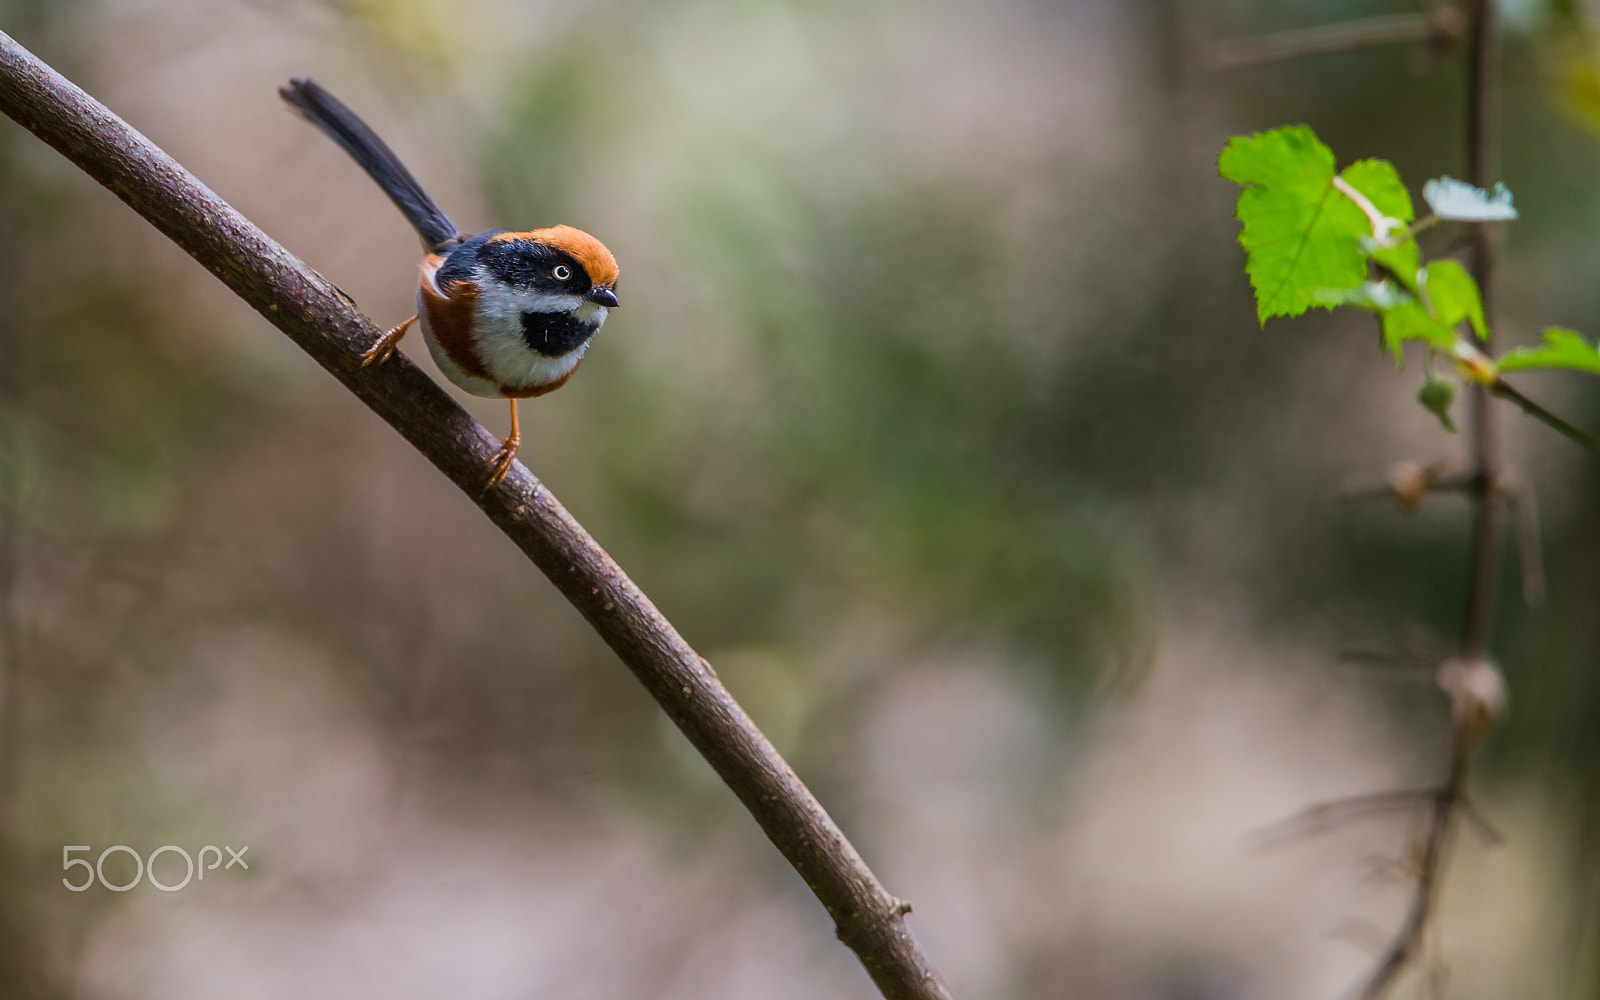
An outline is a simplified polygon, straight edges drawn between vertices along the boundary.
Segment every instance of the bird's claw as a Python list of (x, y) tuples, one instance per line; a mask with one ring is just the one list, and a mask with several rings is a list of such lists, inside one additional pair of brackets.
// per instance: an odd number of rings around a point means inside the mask
[(492, 467), (490, 476), (484, 488), (485, 494), (504, 479), (515, 460), (520, 449), (520, 441), (506, 440), (497, 452), (492, 461)]
[(390, 329), (370, 348), (362, 354), (360, 367), (364, 368), (387, 361), (395, 352), (399, 342), (411, 325), (418, 320), (415, 316)]
[(386, 336), (371, 348), (361, 355), (361, 367), (366, 368), (383, 362), (393, 355), (396, 349), (396, 342)]

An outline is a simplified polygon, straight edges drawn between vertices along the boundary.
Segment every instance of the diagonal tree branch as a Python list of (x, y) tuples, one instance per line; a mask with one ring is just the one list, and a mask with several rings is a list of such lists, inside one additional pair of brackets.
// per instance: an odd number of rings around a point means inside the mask
[(835, 922), (839, 939), (854, 951), (883, 995), (891, 1000), (949, 1000), (949, 993), (904, 923), (910, 906), (888, 893), (815, 798), (719, 681), (715, 673), (550, 492), (518, 464), (492, 491), (479, 495), (498, 442), (420, 370), (402, 357), (363, 370), (359, 356), (381, 333), (350, 299), (236, 212), (155, 145), (9, 37), (0, 32), (0, 108), (119, 197), (288, 336), (462, 489), (556, 586), (624, 662), (755, 818), (763, 831), (810, 887)]

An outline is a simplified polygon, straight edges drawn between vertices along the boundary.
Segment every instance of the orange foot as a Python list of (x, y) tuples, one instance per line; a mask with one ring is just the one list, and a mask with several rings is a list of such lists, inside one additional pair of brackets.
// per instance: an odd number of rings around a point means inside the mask
[(517, 414), (516, 399), (509, 399), (511, 420), (510, 424), (511, 434), (501, 442), (501, 446), (494, 458), (491, 475), (484, 489), (485, 494), (502, 480), (515, 460), (520, 449), (521, 440)]
[(372, 348), (363, 353), (360, 365), (364, 368), (385, 361), (395, 352), (398, 344), (410, 326), (417, 321), (417, 317), (413, 316), (387, 331)]
[(517, 412), (517, 398), (510, 398), (510, 435), (503, 440), (499, 449), (493, 459), (491, 475), (482, 492), (487, 493), (504, 478), (519, 452), (521, 443)]
[(501, 446), (493, 459), (492, 470), (490, 477), (484, 488), (486, 492), (494, 487), (505, 477), (520, 451), (520, 440), (515, 435), (502, 442)]

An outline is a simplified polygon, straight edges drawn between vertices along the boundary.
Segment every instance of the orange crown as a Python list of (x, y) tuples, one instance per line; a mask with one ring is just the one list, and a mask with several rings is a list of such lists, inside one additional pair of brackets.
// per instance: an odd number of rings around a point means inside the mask
[(515, 240), (529, 240), (554, 247), (565, 252), (581, 264), (595, 286), (613, 287), (620, 271), (612, 253), (597, 239), (584, 231), (565, 225), (551, 227), (525, 232), (509, 232), (496, 235), (488, 242), (501, 242)]

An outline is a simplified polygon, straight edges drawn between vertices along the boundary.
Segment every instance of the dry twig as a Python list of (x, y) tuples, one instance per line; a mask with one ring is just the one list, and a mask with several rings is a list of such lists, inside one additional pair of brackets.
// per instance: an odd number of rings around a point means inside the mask
[(1465, 25), (1461, 12), (1451, 6), (1442, 6), (1423, 13), (1381, 16), (1352, 22), (1287, 31), (1275, 34), (1227, 41), (1218, 44), (1212, 53), (1212, 64), (1218, 68), (1235, 68), (1289, 60), (1310, 56), (1351, 51), (1389, 44), (1428, 42), (1439, 49), (1451, 45), (1462, 35)]
[[(1348, 483), (1342, 494), (1351, 498), (1385, 496), (1405, 510), (1416, 510), (1430, 494), (1442, 491), (1464, 492), (1473, 508), (1471, 557), (1464, 626), (1456, 653), (1440, 664), (1434, 681), (1451, 703), (1452, 735), (1444, 782), (1436, 788), (1378, 793), (1317, 805), (1257, 835), (1258, 845), (1313, 835), (1367, 817), (1427, 807), (1420, 835), (1404, 867), (1414, 886), (1403, 924), (1382, 949), (1378, 961), (1357, 991), (1362, 1000), (1380, 1000), (1424, 951), (1450, 842), (1457, 824), (1464, 822), (1491, 844), (1501, 838), (1466, 797), (1474, 747), (1503, 719), (1507, 699), (1503, 677), (1488, 655), (1498, 597), (1499, 507), (1508, 500), (1515, 504), (1518, 521), (1524, 595), (1533, 603), (1543, 595), (1543, 574), (1539, 556), (1537, 512), (1529, 488), (1503, 460), (1494, 400), (1505, 398), (1574, 439), (1600, 451), (1600, 439), (1549, 413), (1499, 378), (1473, 388), (1467, 463), (1397, 463), (1382, 475)], [(1499, 53), (1496, 0), (1467, 0), (1460, 8), (1439, 6), (1424, 14), (1388, 17), (1237, 42), (1219, 49), (1217, 63), (1240, 65), (1402, 41), (1433, 40), (1437, 49), (1467, 36), (1467, 174), (1472, 184), (1487, 189), (1494, 180)], [(1471, 225), (1468, 236), (1473, 276), (1481, 291), (1485, 313), (1492, 312), (1495, 266), (1492, 224)], [(1388, 657), (1385, 661), (1405, 665), (1410, 659)], [(1441, 989), (1437, 975), (1429, 986)]]
[[(1482, 386), (1473, 387), (1473, 416), (1469, 439), (1471, 496), (1474, 510), (1467, 607), (1458, 655), (1442, 663), (1436, 679), (1452, 705), (1452, 737), (1446, 779), (1437, 793), (1415, 857), (1415, 884), (1405, 920), (1359, 991), (1362, 1000), (1381, 999), (1424, 948), (1453, 831), (1461, 818), (1477, 819), (1466, 798), (1473, 748), (1503, 717), (1506, 701), (1503, 677), (1488, 657), (1498, 595), (1499, 517), (1505, 475), (1494, 395)], [(1496, 0), (1471, 0), (1466, 9), (1468, 23), (1466, 144), (1468, 177), (1472, 184), (1486, 188), (1494, 181), (1499, 62)], [(1486, 313), (1493, 311), (1495, 266), (1493, 232), (1487, 224), (1472, 227), (1472, 272), (1480, 288)]]
[[(1425, 465), (1403, 460), (1392, 463), (1381, 475), (1365, 474), (1349, 477), (1338, 494), (1345, 500), (1391, 499), (1402, 512), (1413, 513), (1433, 494), (1449, 492), (1475, 496), (1482, 488), (1476, 471), (1452, 459)], [(1531, 607), (1542, 602), (1545, 587), (1537, 503), (1530, 484), (1518, 469), (1505, 465), (1496, 490), (1509, 501), (1516, 518), (1520, 573), (1524, 599)], [(1525, 398), (1501, 379), (1490, 385), (1491, 393), (1512, 399)], [(1551, 415), (1579, 441), (1594, 437)]]

